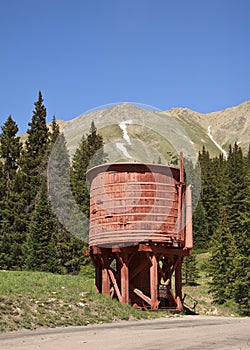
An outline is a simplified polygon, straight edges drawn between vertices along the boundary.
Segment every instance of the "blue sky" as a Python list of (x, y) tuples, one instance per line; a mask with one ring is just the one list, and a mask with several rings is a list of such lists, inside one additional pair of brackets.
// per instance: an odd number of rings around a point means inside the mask
[(76, 117), (90, 109), (98, 106), (116, 102), (127, 101), (147, 104), (162, 109), (169, 109), (175, 107), (186, 107), (204, 113), (222, 109), (250, 100), (250, 0), (244, 0), (42, 0), (0, 0), (0, 126), (10, 114), (18, 124), (21, 132), (26, 131), (39, 90), (43, 93), (44, 101), (48, 114), (48, 122), (54, 114), (57, 119), (67, 120)]

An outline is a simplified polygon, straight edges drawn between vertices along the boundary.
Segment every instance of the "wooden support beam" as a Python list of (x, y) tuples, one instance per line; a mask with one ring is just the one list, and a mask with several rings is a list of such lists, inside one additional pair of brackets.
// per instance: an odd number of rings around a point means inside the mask
[(136, 295), (137, 295), (143, 300), (151, 306), (151, 299), (147, 296), (140, 290), (138, 288), (134, 288), (133, 291)]
[(106, 268), (105, 267), (102, 271), (102, 281), (103, 287), (102, 285), (103, 294), (108, 295), (110, 295), (110, 282), (109, 278), (108, 269)]
[(186, 225), (185, 244), (185, 249), (192, 249), (193, 247), (193, 243), (192, 224), (192, 187), (193, 186), (189, 185), (186, 190)]
[(180, 241), (181, 239), (181, 232), (182, 214), (182, 202), (181, 197), (182, 199), (183, 184), (180, 182), (178, 185), (178, 215), (176, 225), (176, 229), (177, 237)]
[(109, 268), (109, 257), (105, 255), (106, 256), (100, 256), (100, 260), (102, 264), (102, 286), (103, 294), (110, 295), (110, 282), (108, 270)]
[(153, 309), (157, 309), (159, 304), (158, 297), (158, 263), (157, 259), (155, 255), (152, 255), (151, 257), (150, 276), (150, 286), (151, 304), (151, 308)]
[(180, 258), (179, 257), (176, 261), (177, 263), (175, 269), (175, 294), (177, 306), (177, 309), (180, 311), (182, 311), (183, 308), (181, 300), (182, 300), (182, 281), (181, 268), (182, 262)]
[(168, 293), (170, 298), (172, 302), (172, 305), (169, 306), (176, 307), (177, 307), (177, 302), (174, 294), (171, 288), (169, 286), (168, 291)]
[(112, 282), (114, 288), (119, 301), (122, 302), (122, 296), (119, 289), (116, 279), (112, 270), (110, 269), (108, 269), (108, 273)]
[(180, 257), (177, 257), (173, 265), (170, 270), (170, 277), (172, 277), (173, 273), (173, 271), (174, 273), (179, 263), (180, 259)]
[(129, 302), (129, 275), (128, 262), (128, 258), (127, 254), (124, 253), (121, 258), (122, 265), (120, 270), (121, 284), (121, 289), (122, 301), (124, 304), (128, 304)]

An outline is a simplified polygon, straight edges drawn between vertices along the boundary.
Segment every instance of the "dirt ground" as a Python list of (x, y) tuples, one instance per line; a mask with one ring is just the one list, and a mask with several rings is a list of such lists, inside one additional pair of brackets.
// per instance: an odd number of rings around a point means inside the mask
[(164, 350), (168, 349), (175, 350), (213, 350), (217, 349), (224, 350), (234, 349), (241, 350), (250, 350), (250, 318), (236, 318), (192, 316), (162, 318), (155, 320), (124, 322), (109, 324), (96, 325), (84, 327), (74, 327), (50, 329), (41, 329), (33, 331), (22, 331), (0, 334), (0, 350), (6, 350), (107, 350)]

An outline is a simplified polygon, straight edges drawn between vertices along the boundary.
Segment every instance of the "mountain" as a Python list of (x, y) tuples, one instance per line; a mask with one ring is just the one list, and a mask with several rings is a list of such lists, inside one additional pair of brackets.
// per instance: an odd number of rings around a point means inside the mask
[(199, 113), (186, 108), (175, 108), (164, 111), (158, 111), (152, 110), (144, 105), (137, 105), (125, 103), (98, 110), (93, 111), (66, 122), (60, 122), (61, 129), (64, 133), (67, 141), (70, 155), (73, 155), (83, 135), (88, 133), (92, 121), (94, 121), (98, 130), (103, 136), (105, 143), (105, 150), (108, 154), (110, 161), (129, 161), (158, 162), (160, 158), (163, 163), (174, 163), (178, 155), (182, 150), (187, 157), (194, 158), (204, 145), (212, 157), (223, 153), (226, 157), (228, 150), (229, 144), (238, 143), (244, 152), (247, 152), (250, 140), (250, 100), (237, 106), (223, 110), (206, 114)]
[[(163, 112), (170, 115), (183, 125), (183, 126), (192, 139), (199, 147), (204, 144), (213, 155), (218, 155), (218, 150), (222, 152), (221, 148), (227, 152), (230, 144), (232, 145), (236, 142), (239, 144), (244, 152), (248, 151), (250, 139), (250, 100), (237, 106), (229, 108), (219, 111), (206, 114), (202, 114), (185, 108), (176, 108)], [(207, 139), (200, 140), (198, 139), (199, 131), (199, 127), (211, 139), (213, 140), (214, 146), (216, 142), (219, 146), (210, 148), (211, 146), (210, 142), (207, 143)]]

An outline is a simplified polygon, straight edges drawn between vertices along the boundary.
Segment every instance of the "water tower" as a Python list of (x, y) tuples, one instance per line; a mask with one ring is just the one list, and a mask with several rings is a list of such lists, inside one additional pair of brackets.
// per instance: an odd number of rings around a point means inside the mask
[(105, 164), (92, 168), (86, 173), (90, 183), (90, 213), (89, 246), (88, 253), (95, 267), (96, 275), (95, 281), (97, 291), (117, 299), (121, 302), (138, 308), (149, 309), (168, 308), (181, 311), (183, 307), (182, 302), (182, 278), (181, 273), (183, 258), (189, 255), (193, 245), (192, 232), (192, 219), (191, 186), (186, 186), (184, 179), (183, 155), (180, 156), (180, 167), (168, 166), (156, 164), (132, 163), (121, 163)]

